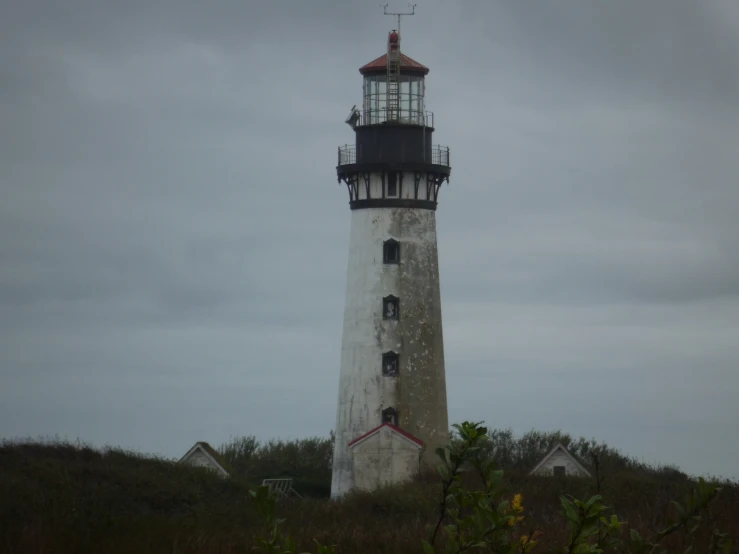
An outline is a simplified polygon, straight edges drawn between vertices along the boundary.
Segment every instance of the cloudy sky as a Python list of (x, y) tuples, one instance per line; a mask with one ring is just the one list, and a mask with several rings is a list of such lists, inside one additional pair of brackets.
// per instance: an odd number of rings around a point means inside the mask
[[(52, 435), (179, 457), (198, 439), (220, 444), (235, 435), (291, 438), (329, 434), (335, 418), (350, 214), (347, 191), (335, 181), (336, 147), (354, 140), (344, 116), (361, 98), (360, 66), (382, 54), (392, 22), (373, 1), (132, 0), (5, 0), (0, 19), (0, 437)], [(403, 22), (403, 51), (432, 69), (427, 79), (427, 107), (436, 113), (436, 142), (451, 146), (452, 180), (442, 191), (437, 212), (450, 420), (483, 419), (495, 427), (565, 431), (602, 440), (645, 461), (675, 463), (688, 472), (739, 478), (739, 186), (739, 4), (734, 0), (419, 2), (416, 16)]]

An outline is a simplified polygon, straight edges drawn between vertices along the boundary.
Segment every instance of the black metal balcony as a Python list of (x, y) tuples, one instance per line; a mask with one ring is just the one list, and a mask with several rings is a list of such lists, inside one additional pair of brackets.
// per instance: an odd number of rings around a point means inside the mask
[(391, 124), (397, 124), (421, 126), (434, 128), (434, 116), (433, 112), (424, 110), (398, 109), (392, 110), (384, 107), (382, 108), (367, 110), (355, 110), (354, 115), (346, 121), (354, 128), (370, 125)]
[(356, 146), (352, 145), (347, 145), (343, 146), (338, 146), (338, 166), (356, 164)]
[[(420, 162), (439, 166), (450, 167), (450, 150), (448, 146), (434, 145), (429, 148), (426, 156), (422, 156), (419, 160), (419, 155), (405, 156), (401, 152), (399, 156), (394, 156), (393, 163), (403, 163), (407, 162), (416, 163)], [(338, 166), (352, 165), (357, 164), (357, 149), (355, 145), (346, 145), (338, 147)]]
[(450, 167), (450, 149), (446, 146), (436, 145), (432, 146), (431, 153), (431, 163), (435, 165)]

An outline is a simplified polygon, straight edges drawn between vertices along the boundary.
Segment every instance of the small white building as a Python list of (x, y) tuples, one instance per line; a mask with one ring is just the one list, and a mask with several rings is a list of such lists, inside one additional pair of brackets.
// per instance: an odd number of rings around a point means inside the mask
[(217, 451), (206, 442), (201, 442), (196, 443), (179, 461), (178, 463), (199, 467), (204, 467), (213, 471), (223, 477), (230, 477), (229, 473), (224, 466), (225, 462)]
[(408, 480), (419, 472), (422, 451), (424, 447), (424, 443), (416, 437), (390, 423), (385, 422), (349, 443), (348, 448), (353, 466), (354, 487), (358, 489), (371, 490), (379, 486), (394, 484)]
[(581, 477), (590, 477), (590, 473), (577, 461), (561, 443), (558, 443), (536, 466), (530, 473), (530, 475), (550, 476), (557, 476), (561, 475)]

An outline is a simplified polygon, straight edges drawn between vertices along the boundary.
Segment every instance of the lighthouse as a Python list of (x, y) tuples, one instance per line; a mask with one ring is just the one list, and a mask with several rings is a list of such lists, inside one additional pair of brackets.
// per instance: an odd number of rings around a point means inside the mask
[(447, 406), (437, 242), (436, 213), (440, 188), (450, 175), (449, 148), (433, 144), (434, 114), (425, 108), (424, 93), (429, 68), (402, 53), (399, 30), (388, 32), (386, 53), (358, 69), (363, 78), (363, 100), (361, 108), (353, 107), (346, 121), (354, 132), (354, 143), (338, 147), (337, 180), (347, 186), (351, 214), (349, 250), (332, 476), (331, 496), (335, 499), (354, 489), (370, 489), (408, 479), (425, 466), (435, 466), (435, 449), (447, 442), (449, 432)]

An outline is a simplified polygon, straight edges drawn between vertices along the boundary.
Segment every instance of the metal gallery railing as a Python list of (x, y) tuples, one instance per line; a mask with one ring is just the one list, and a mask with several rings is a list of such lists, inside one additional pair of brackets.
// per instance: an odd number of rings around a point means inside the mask
[[(430, 159), (420, 158), (416, 155), (401, 159), (394, 160), (392, 161), (400, 163), (407, 162), (425, 162), (442, 166), (450, 167), (450, 150), (448, 146), (435, 145), (431, 147)], [(338, 147), (338, 166), (356, 164), (357, 160), (356, 145), (346, 145)]]
[(431, 155), (431, 162), (432, 164), (450, 167), (450, 151), (449, 147), (445, 146), (436, 145), (432, 146)]
[(346, 121), (353, 127), (386, 123), (396, 123), (432, 127), (434, 126), (434, 116), (433, 112), (424, 110), (398, 109), (391, 109), (385, 107), (381, 108), (366, 110), (355, 110)]
[(356, 164), (356, 146), (352, 145), (347, 145), (343, 146), (338, 146), (338, 166)]

